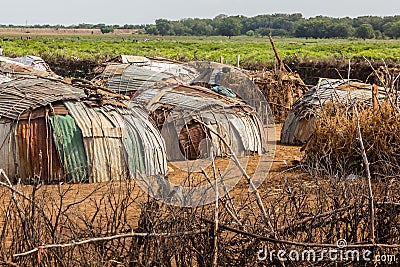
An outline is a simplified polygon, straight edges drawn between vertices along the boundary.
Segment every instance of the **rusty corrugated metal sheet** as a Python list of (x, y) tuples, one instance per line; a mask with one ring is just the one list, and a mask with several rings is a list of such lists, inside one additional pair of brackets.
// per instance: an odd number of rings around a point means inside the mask
[(65, 104), (71, 115), (75, 120), (83, 135), (85, 149), (88, 162), (89, 176), (89, 182), (98, 182), (123, 179), (127, 177), (127, 167), (124, 156), (121, 138), (122, 136), (122, 130), (119, 126), (114, 124), (104, 115), (104, 111), (100, 108), (90, 108), (79, 102), (66, 102)]
[[(107, 79), (106, 86), (110, 89), (117, 93), (124, 94), (131, 94), (139, 90), (151, 87), (154, 83), (171, 78), (168, 75), (149, 69), (142, 68), (134, 65), (129, 65), (123, 70), (122, 74), (112, 74), (112, 76), (108, 77), (103, 76), (102, 79)], [(110, 73), (112, 71), (106, 69), (106, 73)]]
[(21, 177), (28, 179), (37, 179), (39, 178), (47, 182), (51, 182), (55, 180), (59, 180), (63, 177), (61, 163), (58, 156), (55, 145), (53, 141), (52, 132), (49, 121), (45, 118), (37, 118), (39, 119), (27, 120), (22, 120), (18, 121), (17, 134), (18, 150), (21, 174)]
[(16, 170), (15, 166), (18, 161), (17, 158), (17, 147), (15, 141), (15, 130), (14, 123), (10, 122), (0, 122), (0, 169), (3, 169), (8, 177), (12, 180), (16, 174)]
[(15, 80), (0, 84), (0, 117), (3, 117), (11, 119), (16, 119), (27, 110), (45, 106), (51, 103), (62, 100), (74, 99), (78, 100), (85, 96), (84, 91), (75, 87), (59, 82), (42, 79), (25, 79), (21, 80)]
[(203, 155), (210, 148), (201, 146), (206, 146), (206, 142), (203, 142), (209, 135), (207, 130), (202, 128), (204, 127), (200, 123), (192, 121), (186, 124), (181, 130), (179, 134), (179, 144), (181, 151), (185, 157), (185, 158), (190, 160), (197, 159), (203, 156)]

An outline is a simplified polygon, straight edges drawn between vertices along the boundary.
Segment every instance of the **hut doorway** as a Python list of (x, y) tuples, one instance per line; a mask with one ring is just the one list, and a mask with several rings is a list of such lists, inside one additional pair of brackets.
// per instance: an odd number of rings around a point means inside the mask
[(183, 126), (179, 134), (179, 145), (181, 153), (185, 156), (186, 159), (190, 160), (203, 159), (211, 157), (212, 142), (210, 136), (209, 131), (203, 127), (200, 123), (195, 121), (196, 120), (192, 120)]

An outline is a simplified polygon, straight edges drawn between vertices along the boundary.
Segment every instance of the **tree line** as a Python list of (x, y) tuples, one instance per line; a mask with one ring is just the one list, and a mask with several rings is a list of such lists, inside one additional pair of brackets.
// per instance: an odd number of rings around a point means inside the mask
[[(177, 20), (157, 19), (154, 24), (138, 25), (129, 24), (121, 25), (89, 24), (84, 23), (77, 25), (66, 26), (60, 25), (33, 25), (33, 27), (68, 28), (101, 29), (103, 33), (111, 32), (115, 29), (139, 29), (148, 34), (166, 36), (166, 35), (187, 36), (236, 36), (240, 35), (255, 36), (267, 36), (271, 30), (273, 36), (312, 38), (348, 38), (353, 37), (367, 39), (378, 38), (400, 38), (400, 15), (380, 17), (378, 16), (362, 16), (355, 18), (344, 17), (342, 18), (336, 18), (324, 16), (318, 16), (309, 18), (305, 18), (299, 13), (292, 14), (280, 14), (260, 15), (252, 17), (239, 16), (228, 16), (221, 14), (212, 19), (188, 18)], [(0, 25), (0, 27), (17, 27), (12, 25)]]
[(321, 38), (347, 38), (354, 37), (366, 39), (379, 38), (396, 38), (400, 37), (400, 16), (388, 16), (384, 17), (372, 16), (363, 16), (355, 18), (343, 17), (345, 18), (335, 18), (323, 16), (319, 16), (310, 18), (305, 18), (299, 13), (293, 14), (283, 14), (261, 15), (253, 17), (219, 15), (213, 19), (197, 19), (189, 18), (176, 21), (172, 21), (164, 19), (157, 19), (153, 25), (146, 25), (145, 29), (147, 33), (158, 35), (197, 35), (204, 36), (211, 35), (234, 36), (242, 35), (253, 36), (268, 36), (270, 30), (274, 36), (290, 37)]

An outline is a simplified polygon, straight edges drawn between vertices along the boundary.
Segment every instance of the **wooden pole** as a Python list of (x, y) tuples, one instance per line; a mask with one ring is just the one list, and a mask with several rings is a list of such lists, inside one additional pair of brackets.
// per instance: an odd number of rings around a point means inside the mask
[(378, 110), (379, 107), (378, 102), (378, 87), (375, 83), (372, 87), (372, 100), (373, 108), (374, 110)]
[(239, 69), (240, 65), (240, 55), (237, 55), (236, 60), (236, 67), (238, 67)]
[(269, 29), (269, 39), (275, 55), (276, 59), (277, 59), (280, 70), (285, 70), (285, 66), (281, 58), (280, 57), (276, 48), (273, 40), (272, 37), (271, 31)]

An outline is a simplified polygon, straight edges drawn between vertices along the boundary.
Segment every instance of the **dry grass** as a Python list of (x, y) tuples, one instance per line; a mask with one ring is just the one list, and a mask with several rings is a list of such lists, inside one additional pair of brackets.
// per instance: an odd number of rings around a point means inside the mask
[[(327, 105), (321, 113), (315, 123), (315, 133), (305, 148), (305, 161), (308, 165), (320, 170), (331, 176), (350, 175), (358, 175), (365, 176), (365, 168), (360, 149), (360, 143), (358, 139), (357, 118), (352, 107)], [(359, 109), (359, 114), (358, 118), (360, 123), (361, 132), (370, 166), (372, 176), (376, 178), (395, 177), (400, 173), (400, 114), (387, 102), (381, 104), (379, 108), (374, 110), (370, 108)]]
[(296, 100), (300, 98), (307, 89), (307, 87), (302, 80), (298, 74), (294, 73), (289, 73), (285, 71), (279, 70), (273, 71), (260, 71), (253, 73), (252, 78), (253, 81), (258, 87), (264, 95), (269, 105), (276, 122), (283, 122), (285, 119), (289, 110), (291, 109), (292, 105)]

